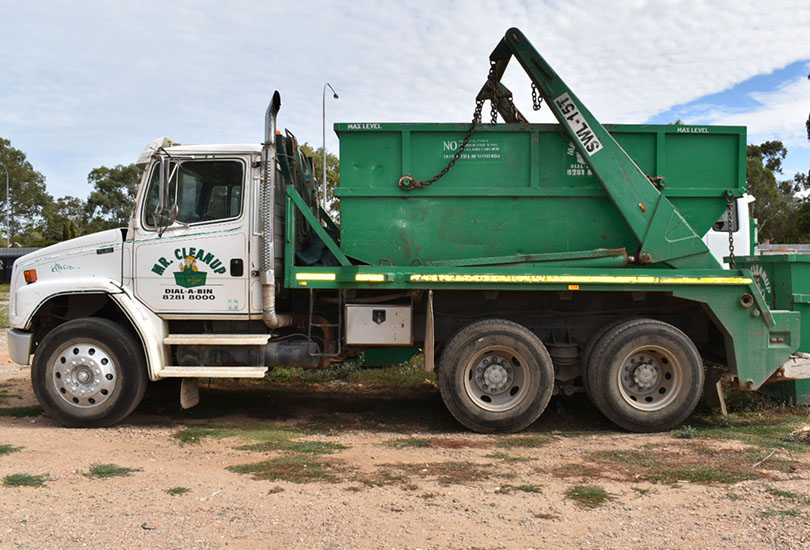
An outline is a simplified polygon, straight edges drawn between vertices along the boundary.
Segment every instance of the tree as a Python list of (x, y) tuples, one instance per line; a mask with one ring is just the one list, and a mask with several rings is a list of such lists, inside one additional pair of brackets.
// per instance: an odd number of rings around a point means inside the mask
[(41, 232), (46, 245), (76, 237), (87, 232), (87, 222), (86, 203), (82, 199), (71, 196), (65, 196), (57, 199), (48, 205), (43, 212), (44, 223)]
[(103, 166), (93, 169), (88, 176), (88, 183), (92, 184), (93, 188), (86, 202), (87, 232), (92, 232), (126, 226), (129, 222), (143, 170), (134, 164), (125, 166), (120, 165), (110, 168)]
[[(10, 233), (12, 242), (21, 246), (37, 246), (41, 238), (40, 227), (43, 221), (43, 211), (52, 203), (53, 199), (47, 192), (45, 186), (45, 177), (34, 169), (23, 152), (11, 146), (11, 142), (6, 139), (0, 138), (0, 160), (7, 169), (9, 186), (10, 208)], [(6, 222), (8, 210), (7, 201), (3, 200), (0, 204), (0, 225), (3, 229), (2, 233), (5, 241), (7, 231)], [(4, 182), (5, 174), (1, 174), (0, 179), (0, 187)], [(4, 187), (0, 190), (1, 196), (6, 200)]]
[[(337, 156), (327, 151), (327, 209), (333, 217), (338, 213), (339, 199), (335, 196), (334, 192), (339, 183), (339, 160)], [(306, 156), (313, 159), (315, 179), (318, 185), (317, 196), (322, 200), (321, 185), (321, 181), (323, 177), (323, 147), (314, 150), (307, 142), (299, 146)]]
[(756, 198), (753, 208), (759, 223), (759, 239), (782, 243), (789, 242), (793, 232), (794, 215), (798, 207), (798, 200), (794, 194), (792, 185), (777, 182), (776, 174), (781, 172), (781, 161), (785, 158), (787, 151), (781, 141), (770, 141), (757, 145), (749, 145), (747, 151), (747, 176), (748, 192)]

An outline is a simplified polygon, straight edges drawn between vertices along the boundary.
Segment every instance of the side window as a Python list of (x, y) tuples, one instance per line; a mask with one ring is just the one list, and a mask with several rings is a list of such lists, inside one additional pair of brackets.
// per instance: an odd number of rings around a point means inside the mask
[[(729, 228), (729, 212), (728, 209), (712, 227), (712, 230), (718, 232), (728, 232)], [(737, 211), (737, 204), (736, 201), (731, 204), (730, 210), (731, 214), (731, 231), (736, 232), (739, 226)]]
[[(236, 218), (241, 214), (244, 181), (243, 164), (238, 161), (202, 161), (191, 160), (182, 162), (176, 176), (169, 183), (169, 204), (177, 203), (178, 209), (177, 221), (186, 224), (194, 224)], [(150, 180), (147, 199), (144, 206), (143, 221), (146, 227), (154, 227), (154, 212), (158, 204), (159, 186), (159, 173), (156, 166)], [(176, 164), (172, 163), (170, 171), (174, 170)]]

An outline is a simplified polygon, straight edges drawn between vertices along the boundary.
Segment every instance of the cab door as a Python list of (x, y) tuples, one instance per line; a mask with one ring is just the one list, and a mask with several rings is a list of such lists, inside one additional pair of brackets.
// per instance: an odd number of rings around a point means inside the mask
[(167, 226), (155, 213), (159, 203), (160, 163), (153, 164), (148, 187), (142, 200), (139, 222), (135, 226), (133, 249), (134, 259), (134, 290), (136, 297), (163, 318), (237, 318), (249, 316), (248, 288), (249, 268), (248, 232), (249, 222), (246, 187), (249, 165), (244, 158), (226, 158), (172, 159), (167, 191), (169, 203), (176, 212), (173, 222)]

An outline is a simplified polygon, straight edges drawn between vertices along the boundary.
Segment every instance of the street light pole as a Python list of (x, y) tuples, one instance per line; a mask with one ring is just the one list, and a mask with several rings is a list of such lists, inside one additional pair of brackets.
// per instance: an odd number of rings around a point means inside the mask
[(322, 122), (323, 134), (323, 147), (322, 151), (323, 161), (322, 195), (322, 207), (326, 212), (327, 206), (327, 164), (326, 141), (326, 91), (327, 87), (332, 91), (334, 100), (340, 98), (332, 86), (327, 81), (323, 88), (323, 107), (322, 114), (323, 118)]
[(7, 237), (7, 248), (11, 248), (10, 235), (10, 212), (9, 177), (9, 173), (7, 167), (0, 160), (0, 166), (2, 166), (5, 172), (6, 176), (6, 215)]

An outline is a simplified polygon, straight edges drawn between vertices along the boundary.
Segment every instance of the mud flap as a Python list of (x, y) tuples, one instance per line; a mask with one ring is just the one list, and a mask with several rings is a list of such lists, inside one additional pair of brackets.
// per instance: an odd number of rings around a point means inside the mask
[(197, 405), (200, 399), (199, 394), (199, 378), (183, 378), (181, 383), (180, 396), (180, 404), (182, 409), (188, 409)]

